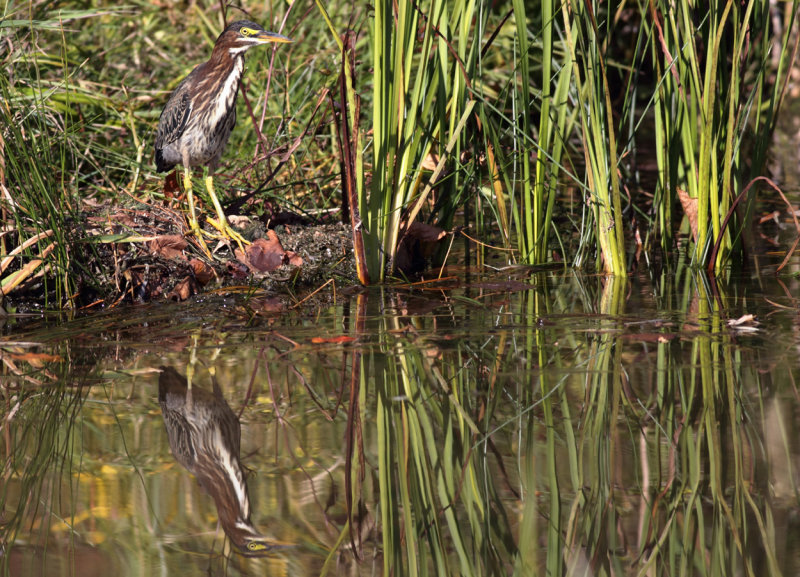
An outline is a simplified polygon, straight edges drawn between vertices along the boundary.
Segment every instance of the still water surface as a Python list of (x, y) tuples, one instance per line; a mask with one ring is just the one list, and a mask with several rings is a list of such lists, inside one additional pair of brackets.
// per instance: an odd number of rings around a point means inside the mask
[(155, 304), (65, 321), (46, 319), (9, 321), (2, 335), (0, 446), (3, 460), (0, 563), (6, 575), (533, 575), (800, 575), (800, 389), (798, 282), (792, 277), (712, 279), (693, 273), (656, 279), (641, 275), (627, 281), (520, 270), (463, 285), (361, 292), (322, 309), (258, 314), (259, 300), (220, 296), (185, 305)]

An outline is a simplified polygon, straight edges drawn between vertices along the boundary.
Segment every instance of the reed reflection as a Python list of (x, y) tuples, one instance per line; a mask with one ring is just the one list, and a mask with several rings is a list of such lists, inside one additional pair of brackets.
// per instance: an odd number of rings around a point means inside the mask
[(239, 553), (248, 556), (259, 556), (268, 554), (280, 545), (269, 541), (257, 531), (250, 520), (251, 512), (244, 469), (240, 461), (240, 422), (223, 397), (222, 392), (215, 379), (212, 392), (195, 385), (189, 386), (186, 377), (169, 367), (162, 367), (159, 382), (159, 400), (172, 454), (179, 463), (194, 475), (204, 489), (214, 500), (222, 528)]

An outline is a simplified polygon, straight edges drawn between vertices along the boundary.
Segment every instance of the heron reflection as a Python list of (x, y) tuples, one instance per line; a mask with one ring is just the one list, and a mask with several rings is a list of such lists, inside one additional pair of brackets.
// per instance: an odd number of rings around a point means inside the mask
[(188, 387), (186, 377), (169, 367), (161, 367), (159, 382), (159, 400), (172, 454), (179, 463), (195, 476), (201, 485), (214, 499), (222, 528), (232, 543), (241, 554), (248, 556), (266, 555), (277, 545), (265, 539), (255, 528), (250, 520), (251, 512), (244, 469), (240, 461), (240, 422), (224, 399), (220, 388), (214, 379), (212, 392), (194, 385)]

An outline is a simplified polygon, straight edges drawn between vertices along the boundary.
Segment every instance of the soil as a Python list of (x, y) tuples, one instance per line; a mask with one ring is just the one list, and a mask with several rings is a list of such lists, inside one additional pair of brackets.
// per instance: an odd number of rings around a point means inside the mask
[[(77, 309), (91, 309), (168, 299), (181, 301), (202, 293), (240, 292), (268, 299), (266, 307), (284, 308), (310, 294), (333, 278), (339, 288), (358, 283), (352, 247), (352, 232), (339, 221), (315, 222), (291, 213), (271, 214), (266, 224), (254, 218), (229, 217), (231, 224), (250, 244), (242, 251), (235, 242), (205, 239), (211, 254), (205, 254), (197, 240), (189, 231), (184, 214), (178, 209), (152, 205), (129, 208), (104, 206), (89, 206), (67, 236), (72, 242), (70, 275), (77, 280), (77, 290), (70, 296), (68, 304)], [(45, 302), (54, 303), (54, 295), (46, 293), (55, 285), (40, 274), (34, 276), (6, 296), (5, 306), (19, 312), (42, 310)], [(214, 231), (208, 223), (200, 222), (203, 230)]]

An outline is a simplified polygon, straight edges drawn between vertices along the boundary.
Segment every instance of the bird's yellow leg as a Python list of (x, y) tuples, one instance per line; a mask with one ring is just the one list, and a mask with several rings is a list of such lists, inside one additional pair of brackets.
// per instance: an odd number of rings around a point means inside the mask
[(192, 343), (190, 351), (190, 358), (186, 368), (187, 387), (189, 391), (191, 391), (195, 370), (195, 366), (197, 362), (198, 332), (195, 332), (191, 337)]
[(206, 173), (205, 178), (206, 188), (217, 213), (218, 222), (208, 218), (208, 222), (220, 231), (223, 236), (233, 240), (238, 244), (240, 249), (244, 251), (244, 245), (251, 244), (231, 227), (227, 220), (221, 205), (214, 191), (213, 180), (212, 176)]
[(201, 247), (207, 256), (211, 257), (211, 253), (206, 244), (202, 235), (203, 233), (199, 226), (197, 219), (193, 193), (190, 168), (186, 167), (184, 169), (184, 189), (187, 195), (187, 199), (189, 207), (189, 222), (192, 232), (198, 240)]

